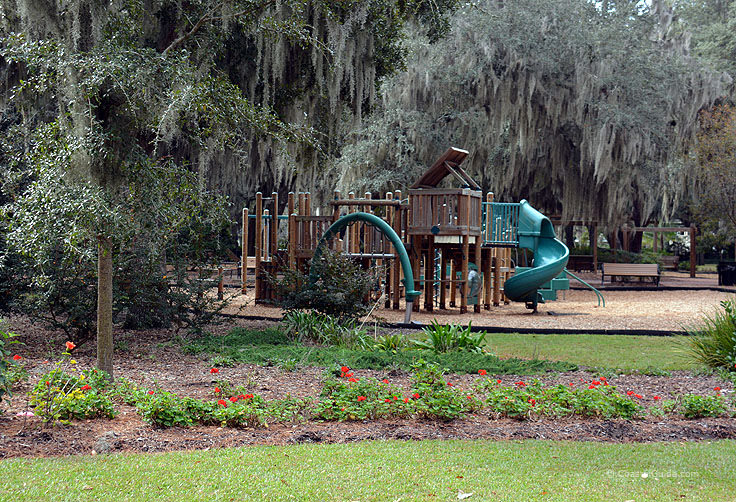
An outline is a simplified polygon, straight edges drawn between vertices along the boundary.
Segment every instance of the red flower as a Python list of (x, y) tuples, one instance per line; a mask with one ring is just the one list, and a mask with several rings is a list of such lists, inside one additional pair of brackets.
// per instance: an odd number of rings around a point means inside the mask
[(521, 386), (519, 387), (524, 387), (526, 386), (525, 382), (521, 381), (517, 382), (516, 381), (516, 385)]
[(233, 396), (229, 398), (230, 401), (234, 403), (237, 402), (238, 398), (239, 397)]
[(532, 398), (531, 398), (527, 401), (533, 406), (537, 405), (536, 404), (536, 400)]
[(153, 392), (155, 391), (152, 390), (148, 391), (148, 393), (149, 395), (153, 395), (155, 393)]
[(387, 398), (384, 402), (386, 403), (390, 403), (391, 401), (392, 400)]
[(13, 360), (17, 361), (23, 358), (19, 355), (17, 354), (13, 356)]
[(76, 346), (73, 342), (69, 341), (68, 340), (65, 344), (68, 351), (69, 351), (73, 350)]
[(219, 373), (219, 370), (220, 369), (212, 367), (214, 368), (211, 368), (210, 372), (211, 374), (215, 374)]
[(214, 390), (215, 393), (219, 394), (221, 391), (222, 390), (218, 387), (215, 387)]
[(341, 372), (343, 373), (347, 373), (351, 370), (348, 367), (344, 366), (341, 367)]
[(715, 387), (714, 386), (714, 391), (719, 392), (721, 391), (721, 387), (719, 386)]
[(501, 379), (498, 379), (496, 380), (497, 384), (501, 384)]
[(487, 375), (487, 371), (484, 369), (480, 369), (478, 372), (479, 375), (483, 376)]
[(652, 397), (654, 398), (652, 399), (656, 400), (660, 400), (661, 398), (660, 396), (656, 395)]
[(635, 397), (639, 399), (641, 399), (643, 396), (639, 394), (635, 394)]
[(634, 391), (630, 391), (632, 390), (626, 392), (628, 393), (625, 393), (629, 396), (630, 396), (634, 395)]
[(473, 399), (472, 396), (468, 395), (467, 398), (467, 399), (472, 400)]
[(409, 398), (406, 398), (406, 396), (403, 400), (404, 403), (408, 403), (409, 402)]
[(357, 399), (360, 403), (361, 402), (366, 400), (366, 397), (361, 395), (362, 396), (358, 396)]
[(343, 411), (344, 413), (345, 409), (344, 406), (343, 408), (342, 406), (341, 411)]
[(450, 382), (447, 382), (448, 387), (449, 386), (453, 386), (454, 385)]
[(47, 387), (50, 386), (50, 382), (48, 381), (46, 381), (45, 384)]
[(595, 389), (596, 387), (595, 385), (591, 384), (590, 384), (588, 388), (589, 390), (591, 389)]
[(601, 384), (601, 382), (596, 380), (593, 380), (592, 383), (593, 386), (596, 386)]
[(396, 400), (394, 401), (398, 400), (398, 397), (397, 396), (393, 396), (393, 400)]
[(421, 396), (417, 393), (414, 393), (412, 397), (415, 399), (419, 399), (420, 397)]
[(382, 382), (386, 384), (390, 384), (389, 383), (388, 379), (383, 379)]
[(344, 375), (344, 376), (348, 378), (353, 377), (354, 373), (353, 372), (349, 372)]
[(240, 400), (244, 400), (248, 398), (245, 395), (241, 394), (236, 397)]
[(90, 390), (91, 388), (91, 386), (87, 384), (85, 384), (85, 385), (81, 387), (82, 392), (83, 391)]
[(572, 382), (570, 382), (569, 385), (570, 387), (574, 387), (574, 383)]
[(604, 376), (600, 377), (600, 380), (604, 382), (607, 380), (606, 377), (602, 377)]
[(348, 381), (352, 383), (357, 383), (358, 381), (358, 379), (357, 379), (353, 377), (354, 378), (349, 378)]
[(220, 405), (221, 405), (226, 408), (227, 408), (228, 405), (226, 401), (222, 399), (221, 399), (216, 402)]

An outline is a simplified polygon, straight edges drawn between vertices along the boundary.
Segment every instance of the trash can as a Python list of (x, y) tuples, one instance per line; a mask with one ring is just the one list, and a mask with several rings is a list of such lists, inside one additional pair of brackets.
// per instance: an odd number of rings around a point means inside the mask
[(718, 285), (728, 286), (732, 286), (736, 285), (736, 261), (720, 261), (717, 266), (718, 276)]

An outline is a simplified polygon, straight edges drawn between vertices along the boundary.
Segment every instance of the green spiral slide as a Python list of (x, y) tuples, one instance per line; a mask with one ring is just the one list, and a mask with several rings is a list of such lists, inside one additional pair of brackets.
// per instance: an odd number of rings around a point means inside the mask
[(566, 245), (557, 239), (552, 225), (549, 219), (530, 205), (526, 200), (522, 200), (520, 204), (518, 231), (519, 247), (530, 249), (534, 256), (533, 268), (517, 273), (506, 281), (504, 287), (504, 295), (514, 301), (525, 302), (529, 308), (536, 309), (539, 298), (538, 291), (539, 287), (557, 277), (564, 269), (568, 261), (569, 251)]

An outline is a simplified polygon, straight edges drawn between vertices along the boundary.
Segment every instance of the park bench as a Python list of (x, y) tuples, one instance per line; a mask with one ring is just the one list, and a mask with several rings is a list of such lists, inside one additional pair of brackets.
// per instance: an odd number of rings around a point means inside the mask
[(569, 255), (568, 262), (566, 268), (570, 270), (581, 271), (594, 271), (594, 264), (593, 255)]
[(663, 269), (671, 269), (677, 272), (679, 264), (679, 256), (675, 255), (669, 256), (661, 256), (662, 264)]
[(619, 263), (602, 263), (602, 274), (601, 285), (603, 285), (606, 276), (611, 277), (611, 282), (615, 282), (615, 278), (618, 277), (622, 280), (629, 277), (638, 277), (640, 280), (644, 278), (650, 278), (658, 287), (660, 278), (659, 264), (641, 264)]

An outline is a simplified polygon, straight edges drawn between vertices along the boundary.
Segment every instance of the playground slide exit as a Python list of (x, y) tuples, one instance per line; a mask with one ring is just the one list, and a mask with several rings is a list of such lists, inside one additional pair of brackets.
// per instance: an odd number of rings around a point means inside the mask
[(534, 267), (528, 270), (516, 274), (506, 281), (504, 287), (504, 293), (506, 297), (514, 301), (526, 302), (536, 308), (538, 297), (538, 288), (559, 275), (566, 266), (569, 256), (569, 251), (566, 245), (557, 239), (552, 225), (549, 219), (530, 205), (526, 200), (522, 200), (520, 204), (518, 231), (519, 247), (532, 250), (534, 257)]

